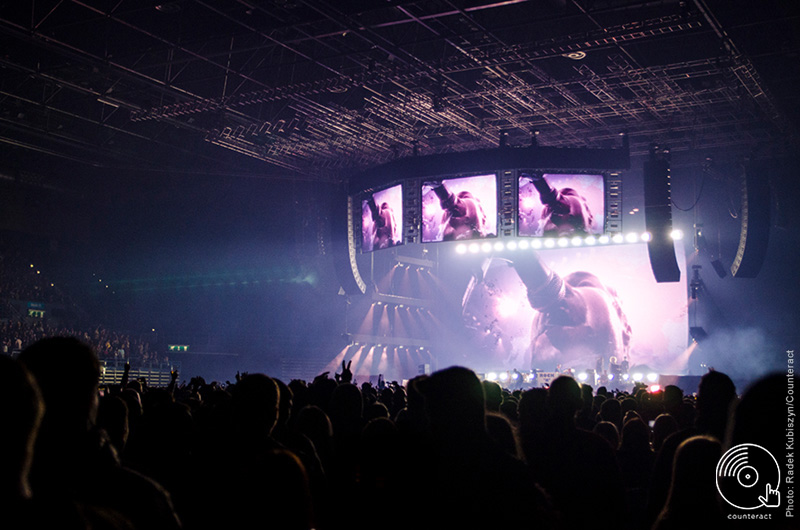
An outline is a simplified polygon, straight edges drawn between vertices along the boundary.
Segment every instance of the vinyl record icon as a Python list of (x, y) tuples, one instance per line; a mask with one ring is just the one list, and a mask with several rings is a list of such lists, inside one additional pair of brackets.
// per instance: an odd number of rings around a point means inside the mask
[(725, 501), (734, 507), (744, 510), (750, 510), (765, 506), (765, 499), (769, 499), (768, 484), (774, 497), (780, 484), (780, 467), (772, 454), (761, 446), (754, 444), (741, 444), (731, 448), (721, 457), (716, 469), (716, 483), (718, 491)]

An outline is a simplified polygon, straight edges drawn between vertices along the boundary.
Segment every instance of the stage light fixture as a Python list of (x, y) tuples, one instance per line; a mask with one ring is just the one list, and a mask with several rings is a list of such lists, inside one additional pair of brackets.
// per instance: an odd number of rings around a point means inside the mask
[(481, 246), (481, 250), (485, 253), (487, 253), (491, 252), (492, 248), (492, 244), (488, 242), (484, 242)]
[(630, 375), (626, 373), (625, 375), (624, 373), (622, 377), (624, 381), (628, 381), (630, 379)]
[(538, 249), (542, 248), (542, 241), (538, 239), (536, 239), (532, 241), (531, 246), (534, 249)]
[(507, 249), (513, 251), (517, 249), (517, 243), (514, 241), (510, 241), (506, 246)]
[(634, 373), (633, 376), (632, 375), (634, 382), (637, 382), (642, 381), (643, 377), (644, 377), (642, 373), (638, 372)]
[(612, 242), (616, 244), (620, 244), (624, 242), (624, 236), (621, 234), (615, 234), (611, 239)]
[(641, 235), (641, 241), (646, 242), (647, 242), (651, 241), (652, 237), (652, 235), (648, 232), (643, 232)]
[(673, 240), (682, 240), (684, 236), (684, 235), (682, 231), (678, 229), (675, 229), (671, 231), (670, 236)]
[(519, 244), (519, 248), (522, 250), (526, 250), (530, 247), (530, 243), (526, 240), (522, 240)]
[(598, 239), (598, 243), (603, 244), (608, 244), (610, 241), (610, 237), (607, 235), (601, 235)]
[(640, 237), (638, 234), (634, 233), (628, 233), (625, 237), (626, 242), (631, 243), (635, 243), (639, 241)]
[(647, 376), (647, 381), (653, 383), (655, 383), (658, 379), (658, 374), (656, 373), (648, 373)]
[(587, 236), (584, 241), (586, 245), (592, 245), (596, 244), (597, 240), (594, 236)]
[(722, 263), (720, 259), (715, 259), (710, 262), (714, 270), (719, 278), (725, 278), (727, 274), (726, 270)]
[(499, 374), (499, 379), (504, 382), (508, 380), (509, 379), (509, 375), (508, 372), (503, 372)]
[(472, 253), (478, 253), (480, 250), (480, 245), (477, 243), (471, 243), (468, 248), (469, 252)]
[(497, 377), (497, 373), (493, 372), (490, 372), (486, 374), (486, 379), (490, 381), (496, 381), (498, 376)]
[(656, 393), (660, 391), (661, 391), (661, 389), (660, 385), (656, 384), (652, 384), (648, 389), (649, 392), (652, 393)]
[(567, 247), (569, 244), (569, 240), (566, 238), (559, 238), (558, 241), (558, 246), (564, 248), (562, 247)]
[(582, 372), (578, 374), (578, 380), (582, 382), (587, 380), (588, 376), (588, 374), (584, 372)]
[(465, 254), (467, 251), (467, 245), (466, 245), (462, 243), (457, 245), (456, 246), (455, 250), (457, 254)]
[(545, 239), (543, 243), (546, 248), (554, 248), (556, 244), (555, 240), (551, 239)]
[(689, 328), (690, 336), (694, 342), (698, 343), (708, 338), (708, 334), (703, 327), (694, 326)]
[(505, 246), (501, 241), (500, 243), (499, 241), (494, 244), (494, 250), (497, 251), (503, 251), (505, 247)]
[(574, 246), (581, 246), (583, 243), (583, 239), (577, 236), (572, 238), (571, 243)]

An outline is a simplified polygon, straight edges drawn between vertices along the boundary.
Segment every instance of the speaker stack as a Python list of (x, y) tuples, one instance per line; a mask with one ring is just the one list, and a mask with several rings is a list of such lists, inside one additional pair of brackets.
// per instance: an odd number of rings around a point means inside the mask
[(732, 276), (739, 278), (754, 278), (758, 275), (766, 256), (769, 241), (770, 217), (770, 190), (766, 164), (752, 162), (745, 166), (742, 178), (742, 197), (740, 218), (741, 224), (740, 239), (735, 259), (730, 268)]
[(672, 237), (672, 225), (670, 183), (670, 169), (668, 161), (653, 153), (649, 160), (645, 161), (643, 168), (646, 230), (650, 233), (651, 238), (648, 242), (648, 251), (651, 267), (655, 278), (658, 283), (671, 282), (678, 282), (680, 278), (680, 271), (675, 254), (674, 241)]
[(356, 236), (356, 225), (354, 199), (350, 196), (345, 197), (342, 193), (333, 203), (332, 242), (333, 260), (335, 271), (340, 283), (342, 294), (351, 295), (360, 295), (366, 292), (367, 286), (362, 277), (358, 268), (356, 243), (362, 238)]

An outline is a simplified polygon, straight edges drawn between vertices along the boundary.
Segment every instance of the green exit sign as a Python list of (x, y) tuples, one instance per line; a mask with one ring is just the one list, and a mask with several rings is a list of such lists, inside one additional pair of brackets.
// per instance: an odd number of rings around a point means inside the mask
[(190, 346), (186, 345), (168, 345), (168, 348), (170, 352), (187, 352)]

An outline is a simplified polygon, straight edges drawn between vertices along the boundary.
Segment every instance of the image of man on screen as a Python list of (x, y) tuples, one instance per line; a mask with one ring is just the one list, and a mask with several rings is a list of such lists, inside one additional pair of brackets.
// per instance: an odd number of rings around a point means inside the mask
[(558, 358), (562, 363), (581, 360), (588, 365), (598, 356), (608, 360), (625, 356), (629, 353), (632, 331), (615, 289), (607, 285), (594, 274), (584, 271), (571, 272), (562, 278), (535, 258), (521, 263), (516, 263), (515, 267), (527, 290), (527, 296), (532, 308), (536, 311), (532, 328), (532, 359)]
[(588, 235), (592, 233), (592, 226), (594, 218), (586, 198), (573, 188), (565, 187), (558, 189), (551, 186), (542, 174), (535, 173), (531, 175), (523, 173), (520, 179), (530, 181), (538, 193), (543, 207), (540, 220), (541, 234), (547, 237), (564, 237), (576, 235)]
[(525, 366), (524, 359), (535, 369), (557, 363), (569, 368), (598, 366), (600, 373), (612, 357), (627, 358), (631, 349), (632, 330), (617, 291), (593, 273), (579, 270), (560, 277), (532, 253), (513, 262), (493, 257), (485, 263), (479, 275), (473, 278), (462, 300), (462, 314), (468, 327), (474, 328), (479, 336), (488, 339), (500, 338), (503, 345), (518, 344), (522, 349), (504, 353), (493, 347), (497, 354), (508, 355), (516, 366)]
[(372, 248), (376, 250), (388, 248), (399, 243), (400, 237), (393, 210), (387, 202), (383, 202), (379, 208), (373, 197), (369, 197), (368, 202), (373, 223), (372, 227), (373, 235), (372, 233), (373, 243)]
[(450, 191), (445, 184), (441, 183), (434, 186), (433, 190), (440, 202), (443, 213), (440, 222), (444, 229), (442, 239), (444, 241), (462, 240), (485, 237), (487, 218), (479, 199), (473, 195), (470, 191), (464, 190), (456, 194)]

